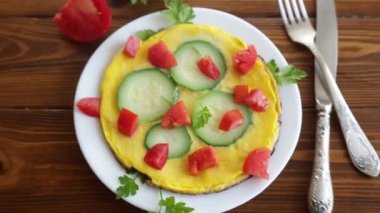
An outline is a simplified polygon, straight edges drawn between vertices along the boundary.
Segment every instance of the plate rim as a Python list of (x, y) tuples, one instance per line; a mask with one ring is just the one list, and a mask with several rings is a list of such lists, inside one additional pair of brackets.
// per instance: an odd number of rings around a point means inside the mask
[[(88, 122), (92, 128), (100, 128), (101, 134), (97, 133), (96, 136), (101, 138), (106, 144), (103, 134), (101, 130), (100, 121), (96, 119), (90, 119), (79, 112), (75, 105), (79, 99), (87, 96), (81, 97), (80, 91), (85, 80), (88, 75), (90, 65), (94, 60), (102, 51), (106, 47), (111, 44), (116, 34), (120, 33), (129, 26), (147, 19), (160, 15), (161, 11), (157, 11), (138, 18), (122, 26), (109, 35), (94, 52), (91, 56), (83, 69), (76, 88), (73, 107), (74, 124), (76, 137), (82, 153), (88, 165), (101, 182), (115, 194), (116, 188), (112, 186), (115, 181), (106, 180), (99, 172), (88, 154), (89, 150), (85, 145), (83, 141), (83, 134), (80, 133), (80, 128), (84, 118), (93, 122)], [(216, 194), (218, 195), (222, 194), (226, 191), (233, 190), (239, 185), (250, 182), (248, 185), (254, 185), (258, 183), (265, 186), (258, 190), (257, 192), (243, 198), (235, 200), (232, 205), (225, 204), (228, 202), (221, 202), (218, 211), (227, 211), (243, 204), (260, 194), (272, 184), (277, 177), (284, 169), (294, 152), (295, 148), (298, 143), (301, 129), (302, 117), (302, 106), (300, 92), (298, 86), (296, 85), (286, 85), (280, 88), (280, 98), (284, 96), (283, 91), (287, 90), (291, 90), (294, 94), (295, 103), (293, 103), (293, 108), (298, 109), (295, 113), (296, 118), (295, 123), (293, 135), (293, 141), (282, 160), (286, 160), (278, 165), (275, 174), (271, 173), (270, 180), (259, 180), (255, 178), (250, 178), (243, 182), (221, 192), (214, 193), (203, 195), (197, 195), (198, 200), (202, 197), (209, 197)], [(266, 43), (270, 43), (271, 49), (274, 53), (276, 60), (281, 68), (287, 65), (285, 58), (271, 40), (257, 28), (241, 18), (225, 12), (213, 9), (206, 8), (194, 7), (194, 11), (196, 15), (195, 23), (199, 23), (199, 17), (205, 14), (209, 16), (220, 16), (242, 25), (249, 31), (253, 31), (261, 37)], [(123, 199), (134, 206), (144, 210), (152, 210), (145, 205), (139, 202), (140, 196), (136, 196)], [(174, 193), (163, 190), (168, 196), (175, 195), (186, 200), (193, 198), (193, 197), (186, 195)], [(278, 144), (280, 143), (280, 137), (284, 129), (281, 124), (279, 137), (275, 149), (274, 154), (276, 153)], [(100, 98), (100, 82), (98, 82), (98, 91), (90, 93)], [(167, 28), (170, 24), (166, 21), (160, 24)], [(117, 161), (116, 167), (124, 169)], [(99, 72), (102, 79), (104, 71)], [(283, 112), (279, 120), (282, 121), (283, 117)], [(205, 211), (198, 208), (194, 211)], [(115, 176), (116, 182), (118, 176)], [(153, 191), (159, 191), (154, 188)], [(112, 57), (108, 59), (112, 61)], [(270, 163), (270, 168), (273, 168)], [(145, 186), (140, 186), (140, 189)], [(97, 124), (93, 125), (95, 121)], [(248, 181), (254, 179), (256, 180), (250, 181)], [(109, 149), (108, 144), (106, 145)], [(234, 34), (234, 32), (229, 33)], [(284, 103), (282, 99), (280, 100)], [(157, 197), (158, 200), (158, 192)]]

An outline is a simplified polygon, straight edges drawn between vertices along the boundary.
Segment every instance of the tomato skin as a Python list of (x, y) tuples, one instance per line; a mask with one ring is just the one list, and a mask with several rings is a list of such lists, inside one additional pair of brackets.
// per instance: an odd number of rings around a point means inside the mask
[(201, 171), (217, 166), (219, 163), (215, 150), (210, 146), (206, 146), (195, 151), (191, 154), (188, 157), (188, 165), (189, 173), (194, 176), (198, 175), (200, 171)]
[(260, 112), (264, 112), (269, 106), (269, 102), (268, 100), (260, 89), (253, 89), (246, 98), (245, 101), (246, 104), (253, 110)]
[(141, 44), (141, 39), (136, 36), (133, 35), (129, 36), (126, 42), (124, 47), (123, 52), (126, 56), (133, 58), (135, 57), (139, 49)]
[(127, 109), (123, 108), (120, 112), (118, 119), (118, 128), (119, 132), (131, 138), (136, 131), (138, 126), (138, 115), (132, 112)]
[(225, 113), (219, 125), (219, 129), (220, 129), (224, 131), (229, 131), (236, 128), (242, 124), (243, 124), (244, 120), (244, 118), (243, 116), (238, 109), (233, 109)]
[(257, 52), (254, 46), (253, 45), (249, 45), (248, 48), (235, 54), (233, 58), (235, 70), (236, 70), (238, 74), (243, 75), (247, 74), (248, 72), (252, 70), (253, 66), (255, 63), (257, 59)]
[(220, 76), (220, 72), (217, 66), (215, 65), (210, 56), (207, 56), (203, 57), (197, 61), (198, 68), (200, 69), (202, 73), (208, 77), (213, 80), (217, 80)]
[(100, 38), (109, 30), (111, 22), (111, 14), (108, 6), (105, 0), (68, 0), (58, 13), (54, 16), (53, 20), (63, 33), (72, 39), (78, 42), (91, 42)]
[(144, 157), (144, 161), (150, 166), (158, 170), (162, 170), (168, 158), (168, 155), (169, 147), (167, 143), (160, 143), (153, 146), (153, 147), (149, 149)]
[(174, 128), (182, 126), (190, 125), (191, 124), (191, 120), (189, 115), (183, 102), (184, 101), (179, 101), (169, 109), (161, 119), (161, 127), (171, 129), (169, 128)]
[(153, 65), (159, 68), (165, 69), (169, 69), (177, 65), (177, 63), (175, 58), (172, 52), (171, 52), (163, 41), (159, 41), (159, 42), (150, 47), (148, 51), (148, 58), (152, 65)]
[(269, 178), (269, 175), (267, 171), (269, 161), (271, 153), (270, 149), (265, 148), (262, 148), (254, 150), (246, 157), (243, 167), (243, 169), (244, 173), (255, 176), (260, 178), (267, 179)]
[(90, 97), (88, 98), (83, 98), (78, 101), (76, 105), (81, 112), (89, 116), (94, 117), (99, 117), (100, 115), (100, 98), (94, 97)]
[(249, 95), (249, 89), (248, 85), (236, 85), (234, 88), (233, 92), (234, 102), (240, 104), (244, 104), (245, 102), (246, 97)]

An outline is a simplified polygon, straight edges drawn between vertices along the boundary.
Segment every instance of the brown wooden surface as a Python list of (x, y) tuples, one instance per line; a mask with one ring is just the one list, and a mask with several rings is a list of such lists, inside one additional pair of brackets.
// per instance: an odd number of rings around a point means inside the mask
[[(90, 44), (80, 44), (67, 40), (52, 23), (51, 18), (65, 0), (0, 0), (0, 212), (143, 212), (125, 202), (116, 200), (114, 195), (100, 182), (87, 165), (80, 151), (74, 132), (72, 116), (72, 104), (76, 85), (85, 63), (101, 41)], [(307, 212), (306, 199), (314, 152), (315, 120), (313, 85), (313, 57), (307, 50), (289, 41), (282, 27), (276, 0), (193, 0), (188, 2), (194, 6), (215, 8), (240, 16), (259, 28), (277, 45), (289, 62), (309, 71), (309, 76), (299, 83), (303, 106), (303, 124), (300, 139), (296, 150), (286, 168), (270, 187), (254, 199), (230, 212)], [(339, 21), (339, 60), (338, 83), (354, 113), (376, 149), (380, 153), (380, 58), (380, 0), (336, 0)], [(358, 173), (350, 162), (336, 117), (333, 113), (331, 139), (331, 164), (333, 184), (335, 196), (335, 212), (380, 212), (380, 178), (368, 178)], [(114, 18), (111, 33), (117, 28), (137, 17), (162, 8), (161, 1), (151, 0), (150, 5), (133, 7), (129, 5), (113, 9)], [(305, 0), (311, 15), (315, 14), (315, 1)]]

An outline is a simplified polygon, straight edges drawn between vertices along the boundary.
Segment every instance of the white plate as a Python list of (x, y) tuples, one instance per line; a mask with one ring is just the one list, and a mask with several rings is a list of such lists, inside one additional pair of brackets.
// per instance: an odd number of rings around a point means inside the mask
[[(174, 195), (177, 201), (184, 201), (189, 206), (195, 208), (195, 212), (223, 212), (236, 207), (252, 199), (268, 187), (282, 171), (289, 160), (297, 144), (300, 131), (302, 114), (299, 89), (296, 85), (285, 85), (280, 88), (280, 95), (282, 103), (281, 129), (278, 142), (269, 164), (269, 180), (251, 178), (237, 185), (222, 192), (196, 196), (179, 194), (163, 191), (164, 197)], [(115, 54), (123, 45), (127, 37), (142, 29), (159, 29), (170, 25), (158, 11), (137, 19), (123, 26), (102, 43), (89, 60), (83, 71), (78, 84), (75, 97), (75, 103), (83, 97), (100, 97), (100, 87), (104, 71)], [(99, 120), (94, 118), (87, 117), (74, 107), (74, 121), (77, 138), (82, 152), (90, 167), (100, 180), (114, 193), (119, 185), (118, 177), (125, 174), (125, 170), (118, 162), (109, 148), (103, 136)], [(203, 23), (213, 25), (233, 34), (256, 46), (258, 53), (266, 60), (275, 59), (280, 67), (286, 66), (287, 62), (275, 46), (263, 33), (253, 26), (239, 18), (221, 11), (201, 8), (195, 8), (196, 17), (193, 23)], [(140, 188), (136, 195), (125, 199), (131, 204), (145, 210), (158, 210), (159, 190), (145, 184), (139, 184)]]

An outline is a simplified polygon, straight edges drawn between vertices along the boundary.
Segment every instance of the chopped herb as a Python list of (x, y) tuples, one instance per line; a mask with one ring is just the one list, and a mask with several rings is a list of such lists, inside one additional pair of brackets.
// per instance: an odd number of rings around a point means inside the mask
[(296, 68), (292, 65), (287, 66), (284, 70), (283, 73), (280, 73), (280, 70), (275, 60), (273, 59), (266, 64), (272, 73), (276, 81), (279, 86), (282, 86), (284, 82), (287, 83), (297, 83), (297, 81), (302, 79), (307, 76), (307, 73), (303, 70)]
[(117, 189), (117, 199), (123, 198), (131, 196), (134, 196), (139, 188), (139, 187), (135, 182), (135, 178), (131, 178), (126, 175), (119, 177), (119, 181), (121, 185)]
[(195, 18), (195, 15), (192, 7), (188, 5), (183, 3), (183, 0), (164, 0), (165, 7), (167, 8), (166, 10), (161, 13), (169, 20), (175, 24), (186, 23), (190, 23), (191, 20)]
[(297, 81), (302, 79), (306, 77), (307, 75), (307, 73), (303, 70), (297, 68), (292, 65), (290, 65), (286, 67), (283, 75), (282, 76), (285, 81), (289, 83), (297, 83)]
[(204, 106), (200, 111), (196, 112), (196, 113), (194, 117), (193, 124), (193, 128), (196, 129), (201, 128), (207, 124), (210, 117), (212, 116), (207, 106)]
[(159, 204), (160, 208), (158, 212), (159, 213), (161, 213), (162, 208), (164, 207), (165, 209), (165, 213), (189, 213), (194, 211), (194, 208), (189, 207), (188, 208), (184, 202), (180, 202), (176, 203), (175, 198), (172, 196), (168, 197), (164, 199), (162, 193), (161, 188), (160, 191), (160, 199)]
[(143, 41), (147, 40), (149, 38), (157, 33), (159, 31), (156, 31), (151, 29), (147, 29), (145, 30), (141, 30), (136, 33), (137, 37), (138, 37)]
[(141, 3), (145, 5), (147, 5), (149, 0), (130, 0), (131, 4), (134, 5), (135, 5), (140, 2)]
[[(137, 178), (142, 182), (140, 183), (145, 183), (145, 181), (149, 178), (144, 174), (140, 173), (139, 171), (132, 167), (133, 168), (128, 168), (126, 171), (127, 175), (121, 176), (119, 177), (119, 181), (121, 185), (117, 188), (116, 198), (118, 199), (127, 197), (135, 195), (139, 188), (139, 187), (135, 182)], [(133, 174), (133, 177), (129, 177), (132, 176)]]

